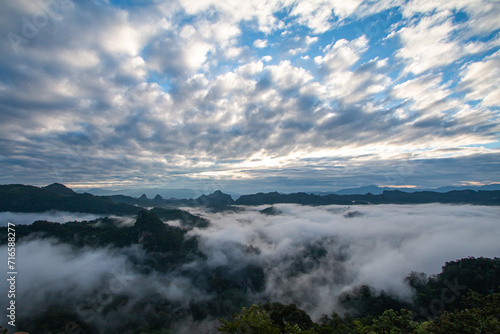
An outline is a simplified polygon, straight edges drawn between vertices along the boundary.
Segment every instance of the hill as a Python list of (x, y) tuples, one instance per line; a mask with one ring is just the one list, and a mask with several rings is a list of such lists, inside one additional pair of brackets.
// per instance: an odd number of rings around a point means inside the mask
[(116, 195), (106, 196), (116, 204), (124, 203), (127, 204), (143, 206), (143, 207), (160, 206), (168, 205), (169, 206), (200, 206), (212, 208), (224, 208), (235, 203), (230, 195), (226, 194), (219, 190), (218, 190), (208, 195), (202, 195), (195, 199), (177, 199), (175, 198), (163, 199), (161, 195), (157, 194), (154, 199), (150, 199), (144, 194), (138, 198), (122, 195)]
[(445, 193), (426, 191), (409, 193), (397, 190), (388, 191), (386, 189), (382, 194), (374, 195), (370, 193), (363, 195), (343, 195), (331, 194), (322, 196), (313, 194), (302, 193), (286, 194), (281, 194), (277, 192), (265, 193), (260, 193), (249, 195), (244, 195), (234, 202), (237, 205), (258, 205), (284, 203), (290, 203), (306, 205), (325, 205), (336, 204), (341, 205), (364, 204), (416, 204), (439, 203), (462, 204), (491, 205), (500, 205), (500, 191), (476, 191), (470, 190), (452, 191)]
[(87, 193), (79, 194), (61, 184), (55, 183), (45, 187), (38, 187), (18, 184), (0, 185), (0, 211), (23, 212), (41, 212), (51, 210), (60, 210), (74, 212), (82, 212), (102, 214), (136, 214), (141, 209), (128, 204), (116, 204), (110, 199), (105, 197), (95, 196)]

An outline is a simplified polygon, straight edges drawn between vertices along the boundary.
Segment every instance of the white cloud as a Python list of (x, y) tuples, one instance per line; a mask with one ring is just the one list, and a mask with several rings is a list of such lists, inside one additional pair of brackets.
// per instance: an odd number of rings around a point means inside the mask
[[(473, 41), (469, 38), (497, 29), (492, 23), (491, 15), (500, 5), (495, 5), (481, 1), (480, 5), (476, 2), (467, 0), (459, 1), (441, 1), (417, 0), (408, 3), (403, 10), (404, 15), (411, 19), (415, 14), (424, 13), (429, 14), (419, 19), (413, 19), (409, 21), (409, 25), (401, 28), (397, 33), (403, 45), (396, 55), (408, 62), (404, 72), (419, 74), (443, 66), (450, 64), (466, 56), (482, 52), (497, 46), (500, 42), (498, 39), (486, 42)], [(472, 17), (465, 23), (454, 23), (454, 10), (464, 10)], [(482, 23), (486, 24), (485, 28), (474, 28)], [(483, 4), (489, 11), (478, 10)]]
[(294, 49), (290, 49), (288, 52), (289, 54), (293, 56), (298, 54), (303, 53), (307, 51), (307, 49), (303, 48), (298, 48)]
[(306, 37), (305, 41), (307, 45), (313, 44), (318, 42), (319, 38), (318, 37), (314, 37), (306, 36)]
[(466, 7), (466, 11), (469, 16), (470, 14), (470, 20), (466, 24), (466, 25), (470, 32), (467, 35), (474, 36), (482, 36), (490, 34), (493, 31), (500, 29), (500, 20), (498, 20), (498, 14), (500, 11), (500, 2), (496, 1), (481, 1), (479, 5), (474, 1), (470, 1), (470, 4)]
[(257, 48), (266, 48), (267, 46), (268, 41), (266, 40), (258, 39), (254, 41), (253, 46)]
[(207, 58), (207, 53), (213, 50), (213, 46), (211, 44), (201, 41), (191, 41), (184, 46), (183, 53), (183, 57), (186, 66), (188, 70), (197, 70), (202, 67), (205, 62)]
[[(293, 302), (310, 313), (314, 318), (340, 310), (335, 301), (337, 296), (359, 284), (366, 284), (406, 298), (412, 293), (402, 281), (413, 270), (433, 274), (439, 273), (444, 262), (471, 256), (485, 256), (494, 257), (500, 250), (492, 229), (500, 233), (496, 219), (499, 213), (496, 207), (456, 206), (435, 204), (425, 205), (389, 205), (354, 207), (349, 208), (338, 206), (312, 207), (281, 204), (275, 206), (282, 211), (282, 215), (269, 217), (254, 211), (265, 207), (258, 207), (245, 212), (228, 215), (215, 214), (210, 217), (213, 224), (205, 230), (197, 230), (190, 232), (200, 237), (200, 246), (211, 265), (243, 266), (249, 263), (256, 263), (266, 268), (266, 294), (273, 300), (288, 303)], [(318, 259), (311, 259), (309, 247), (316, 247), (325, 251), (327, 255)], [(348, 219), (343, 216), (346, 211), (361, 211), (362, 216)], [(245, 252), (250, 246), (260, 252)], [(298, 264), (302, 270), (297, 273), (293, 268)], [(469, 224), (472, 216), (477, 223)]]
[[(101, 47), (106, 52), (115, 57), (123, 55), (128, 56), (138, 56), (140, 52), (152, 36), (157, 33), (161, 26), (165, 26), (165, 24), (158, 26), (155, 25), (144, 17), (131, 15), (130, 13), (122, 10), (114, 10), (104, 15), (112, 16), (106, 23), (100, 21), (98, 26), (92, 28), (94, 29)], [(90, 38), (90, 35), (85, 35), (84, 38)]]
[(500, 23), (498, 19), (498, 13), (500, 9), (500, 4), (498, 1), (478, 0), (463, 0), (447, 1), (443, 0), (439, 1), (431, 0), (413, 0), (404, 4), (402, 12), (405, 17), (410, 18), (416, 15), (423, 14), (429, 15), (435, 12), (452, 11), (456, 12), (461, 11), (465, 12), (469, 17), (463, 26), (466, 30), (464, 34), (468, 37), (487, 34), (500, 28)]
[(303, 0), (297, 1), (290, 14), (292, 16), (296, 16), (298, 22), (312, 29), (314, 33), (319, 34), (324, 32), (331, 28), (334, 16), (341, 20), (353, 14), (354, 12), (362, 2), (362, 0), (347, 1), (337, 0)]
[(350, 41), (343, 39), (337, 41), (332, 45), (326, 48), (326, 54), (323, 56), (318, 56), (314, 58), (315, 62), (320, 65), (328, 71), (334, 71), (336, 72), (348, 69), (358, 61), (362, 53), (368, 49), (368, 41), (365, 36), (361, 36), (360, 38)]
[(93, 68), (99, 64), (99, 59), (98, 55), (94, 50), (82, 49), (72, 49), (68, 50), (61, 50), (57, 53), (60, 61), (68, 65), (77, 69), (81, 69), (83, 70)]
[(225, 52), (225, 56), (228, 58), (234, 58), (238, 57), (244, 52), (245, 48), (231, 47), (229, 48), (227, 48)]
[(276, 18), (275, 13), (286, 8), (291, 8), (290, 16), (296, 17), (298, 23), (306, 26), (313, 30), (316, 34), (323, 33), (332, 27), (332, 21), (338, 20), (342, 20), (354, 14), (363, 1), (361, 0), (346, 1), (340, 0), (303, 0), (297, 1), (287, 0), (283, 1), (273, 0), (263, 0), (240, 2), (237, 3), (225, 0), (207, 0), (197, 1), (181, 0), (181, 4), (188, 14), (197, 14), (214, 9), (222, 13), (228, 18), (237, 22), (242, 21), (249, 21), (256, 19), (259, 30), (265, 33), (269, 33), (275, 30), (284, 28), (285, 24)]
[(459, 87), (466, 92), (465, 100), (470, 101), (479, 101), (482, 106), (487, 107), (500, 106), (500, 50), (482, 61), (474, 62), (467, 64), (460, 74), (461, 78)]
[(208, 10), (214, 9), (222, 13), (225, 19), (231, 22), (236, 23), (243, 21), (249, 21), (256, 19), (258, 23), (258, 29), (266, 33), (268, 33), (278, 28), (283, 25), (273, 15), (279, 8), (279, 3), (276, 1), (263, 0), (236, 2), (224, 0), (204, 0), (200, 1), (180, 0), (181, 4), (188, 14), (199, 14)]
[(427, 114), (437, 113), (438, 114), (456, 105), (458, 101), (451, 105), (447, 98), (452, 92), (443, 84), (441, 76), (429, 76), (422, 76), (415, 79), (409, 80), (397, 85), (395, 85), (391, 91), (391, 95), (397, 99), (401, 99), (410, 102), (413, 110), (418, 110), (423, 111)]
[(330, 98), (338, 98), (343, 99), (344, 103), (355, 103), (387, 89), (390, 85), (392, 80), (384, 73), (387, 68), (387, 59), (380, 60), (376, 59), (363, 64), (360, 64), (357, 69), (352, 68), (356, 65), (363, 54), (368, 48), (368, 41), (364, 35), (359, 38), (351, 41), (343, 39), (337, 41), (332, 45), (326, 47), (324, 56), (319, 56), (315, 57), (315, 63), (320, 66), (321, 73), (325, 75), (324, 84), (328, 89)]
[(267, 55), (263, 57), (262, 60), (262, 61), (266, 62), (270, 62), (272, 60), (272, 56)]
[(240, 37), (241, 31), (237, 24), (225, 20), (213, 21), (203, 20), (199, 25), (198, 23), (195, 33), (201, 37), (208, 42), (215, 43), (223, 49), (228, 47), (232, 47), (236, 42), (237, 37)]
[(271, 72), (273, 81), (279, 88), (283, 89), (298, 88), (302, 86), (313, 79), (313, 76), (309, 72), (302, 68), (298, 67), (292, 66), (290, 61), (283, 61), (276, 65), (270, 65), (265, 67)]
[(236, 71), (238, 73), (244, 76), (248, 77), (252, 77), (257, 74), (262, 72), (264, 68), (262, 61), (258, 61), (256, 62), (248, 63), (239, 67)]
[(397, 56), (408, 61), (408, 65), (405, 71), (419, 74), (433, 68), (440, 66), (449, 64), (460, 58), (461, 48), (459, 41), (451, 40), (451, 34), (455, 29), (449, 16), (450, 12), (430, 17), (424, 17), (416, 26), (403, 27), (398, 34), (404, 46), (397, 52)]
[(462, 9), (470, 4), (479, 2), (478, 1), (472, 0), (459, 0), (451, 1), (437, 0), (439, 1), (431, 0), (411, 0), (405, 4), (402, 11), (404, 16), (410, 18), (417, 14), (424, 13), (431, 13), (435, 11), (446, 11), (453, 10)]
[[(427, 204), (419, 205), (305, 206), (277, 203), (281, 215), (267, 216), (257, 212), (267, 206), (245, 207), (246, 211), (230, 213), (203, 213), (211, 222), (208, 228), (191, 230), (187, 235), (198, 237), (198, 248), (206, 257), (196, 257), (176, 271), (158, 272), (148, 267), (149, 260), (142, 247), (106, 248), (74, 248), (51, 239), (17, 240), (16, 253), (19, 274), (16, 289), (16, 303), (24, 306), (18, 309), (18, 318), (38, 315), (42, 312), (58, 306), (78, 314), (82, 321), (99, 329), (99, 333), (108, 333), (123, 324), (124, 317), (131, 319), (150, 313), (147, 302), (151, 299), (175, 304), (177, 310), (188, 311), (190, 302), (213, 300), (217, 296), (206, 291), (210, 285), (205, 280), (213, 279), (213, 269), (222, 266), (230, 272), (252, 265), (263, 267), (265, 288), (260, 294), (248, 289), (245, 296), (251, 303), (266, 300), (295, 304), (305, 310), (317, 321), (322, 315), (345, 311), (336, 300), (341, 294), (363, 284), (370, 285), (378, 291), (384, 290), (395, 297), (409, 298), (412, 292), (403, 280), (412, 271), (423, 272), (429, 275), (440, 273), (445, 262), (473, 256), (496, 257), (500, 251), (498, 218), (500, 210), (495, 206)], [(120, 302), (103, 311), (114, 297), (121, 297)], [(357, 211), (360, 215), (347, 219), (345, 213)], [(0, 269), (7, 273), (7, 261), (2, 261)], [(4, 292), (7, 287), (7, 281), (1, 280), (0, 287)], [(190, 320), (180, 317), (179, 321), (184, 323)], [(7, 255), (5, 244), (0, 251)]]
[(134, 57), (130, 57), (123, 60), (120, 64), (120, 69), (119, 71), (120, 75), (131, 77), (140, 82), (145, 80), (147, 75), (147, 71), (146, 64), (143, 58), (139, 56)]

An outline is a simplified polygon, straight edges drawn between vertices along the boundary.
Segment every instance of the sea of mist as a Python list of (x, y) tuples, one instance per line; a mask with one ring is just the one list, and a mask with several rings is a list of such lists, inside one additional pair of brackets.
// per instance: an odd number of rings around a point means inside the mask
[[(143, 270), (138, 264), (146, 255), (139, 245), (120, 249), (106, 248), (90, 248), (76, 249), (52, 239), (39, 239), (35, 237), (17, 243), (18, 293), (16, 300), (19, 318), (38, 312), (45, 306), (60, 305), (77, 310), (82, 319), (100, 327), (130, 316), (136, 308), (149, 298), (166, 298), (178, 309), (187, 308), (189, 303), (206, 300), (215, 297), (185, 273), (219, 268), (234, 271), (249, 265), (262, 267), (265, 274), (265, 288), (248, 299), (254, 302), (269, 300), (295, 304), (306, 311), (316, 320), (323, 314), (344, 311), (338, 303), (338, 296), (362, 284), (370, 285), (377, 291), (384, 291), (402, 300), (410, 300), (413, 291), (404, 283), (404, 278), (413, 270), (431, 275), (440, 272), (445, 262), (471, 256), (500, 257), (500, 234), (500, 207), (486, 206), (430, 204), (421, 205), (310, 206), (279, 204), (274, 206), (278, 215), (266, 215), (258, 212), (268, 206), (246, 207), (243, 212), (208, 213), (194, 209), (187, 209), (209, 218), (211, 225), (207, 228), (189, 230), (188, 236), (197, 237), (200, 250), (206, 258), (192, 261), (169, 273)], [(112, 312), (90, 311), (81, 308), (87, 294), (103, 291), (102, 295), (127, 294), (127, 303)], [(7, 250), (4, 245), (0, 250), (2, 258), (0, 268), (6, 274)], [(51, 220), (43, 215), (30, 214), (30, 218)], [(1, 291), (7, 291), (6, 281), (2, 280), (0, 284)], [(12, 220), (27, 214), (10, 214)], [(187, 318), (179, 325), (185, 325), (191, 321)], [(78, 220), (74, 215), (67, 220)], [(92, 218), (84, 215), (80, 219)], [(4, 295), (2, 305), (7, 301)]]
[(0, 226), (7, 226), (8, 222), (10, 222), (16, 225), (21, 224), (26, 225), (31, 224), (35, 221), (40, 220), (44, 220), (52, 222), (65, 223), (65, 222), (74, 221), (93, 220), (102, 217), (102, 215), (99, 215), (87, 213), (79, 213), (63, 211), (57, 211), (54, 210), (38, 213), (0, 212)]

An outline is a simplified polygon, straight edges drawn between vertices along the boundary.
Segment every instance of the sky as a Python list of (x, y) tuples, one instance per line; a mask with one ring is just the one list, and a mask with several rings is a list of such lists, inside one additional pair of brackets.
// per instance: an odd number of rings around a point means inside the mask
[(96, 187), (111, 189), (146, 187), (217, 189), (247, 193), (259, 191), (326, 191), (363, 185), (429, 187), (452, 185), (479, 185), (500, 182), (500, 2), (483, 0), (351, 0), (260, 0), (244, 1), (212, 0), (140, 1), (0, 0), (0, 183), (44, 185), (59, 181), (77, 190)]

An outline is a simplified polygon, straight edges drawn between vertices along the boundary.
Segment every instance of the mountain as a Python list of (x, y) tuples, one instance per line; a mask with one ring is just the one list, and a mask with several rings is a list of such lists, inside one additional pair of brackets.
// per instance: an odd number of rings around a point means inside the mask
[(202, 195), (195, 199), (175, 199), (177, 198), (163, 199), (158, 193), (154, 199), (150, 199), (144, 194), (138, 198), (131, 197), (131, 196), (117, 195), (107, 196), (116, 204), (122, 203), (142, 206), (144, 207), (148, 207), (156, 205), (163, 206), (167, 205), (170, 206), (194, 206), (217, 207), (223, 208), (234, 203), (234, 201), (230, 195), (217, 190), (213, 193), (208, 195)]
[(87, 193), (79, 194), (61, 184), (56, 183), (45, 187), (38, 187), (18, 184), (0, 185), (0, 211), (23, 212), (41, 212), (51, 210), (58, 210), (74, 212), (82, 212), (102, 214), (135, 214), (141, 209), (127, 204), (115, 204), (110, 198), (95, 196)]
[(366, 194), (370, 193), (376, 195), (381, 194), (385, 190), (393, 190), (393, 188), (381, 188), (375, 185), (369, 185), (371, 186), (367, 186), (356, 188), (352, 188), (344, 189), (334, 192), (334, 194), (341, 195)]
[(203, 228), (208, 226), (210, 222), (206, 219), (200, 216), (192, 214), (186, 211), (178, 209), (172, 208), (161, 208), (155, 207), (149, 211), (159, 217), (163, 221), (176, 221), (180, 222), (180, 226), (190, 228), (196, 227)]
[[(384, 190), (378, 194), (369, 193), (365, 194), (334, 194), (322, 195), (310, 194), (302, 192), (289, 194), (282, 194), (277, 192), (252, 194), (240, 196), (235, 202), (230, 195), (218, 190), (208, 195), (202, 195), (195, 199), (163, 199), (160, 194), (151, 199), (144, 194), (139, 198), (121, 195), (105, 196), (96, 196), (87, 193), (79, 194), (61, 184), (56, 183), (45, 187), (37, 187), (17, 184), (5, 185), (0, 185), (0, 211), (23, 212), (41, 212), (53, 209), (74, 212), (83, 212), (103, 214), (137, 214), (142, 207), (165, 206), (202, 206), (212, 211), (238, 210), (233, 204), (240, 205), (258, 205), (282, 203), (292, 203), (306, 205), (322, 205), (337, 204), (341, 205), (362, 204), (409, 204), (432, 203), (444, 203), (490, 205), (500, 205), (500, 190), (485, 191), (481, 190), (455, 190), (446, 192), (428, 191), (421, 191), (407, 192), (399, 190)], [(370, 186), (348, 191), (375, 190), (375, 186)], [(494, 188), (493, 184), (490, 188)]]
[(331, 194), (322, 196), (313, 194), (300, 193), (288, 194), (280, 194), (276, 192), (268, 193), (259, 193), (251, 195), (243, 195), (234, 203), (237, 205), (258, 205), (282, 203), (292, 203), (306, 205), (322, 205), (337, 204), (341, 205), (360, 204), (413, 204), (436, 203), (470, 204), (487, 205), (500, 205), (500, 191), (484, 191), (462, 190), (452, 191), (445, 193), (426, 191), (409, 193), (398, 190), (384, 190), (381, 194), (375, 195), (370, 193), (362, 195), (343, 195)]
[(52, 184), (41, 188), (47, 190), (59, 195), (74, 195), (76, 194), (72, 189), (68, 188), (64, 185), (59, 183), (54, 183)]
[(139, 199), (134, 197), (122, 195), (114, 195), (110, 196), (104, 196), (112, 200), (114, 204), (121, 204), (138, 205), (139, 201)]
[(78, 190), (75, 192), (80, 193), (89, 193), (98, 196), (104, 196), (115, 195), (126, 194), (126, 190), (122, 191), (118, 191), (105, 189), (99, 188), (90, 188), (88, 189), (84, 189)]
[(432, 190), (432, 191), (441, 192), (446, 192), (458, 190), (464, 190), (485, 191), (493, 191), (500, 190), (500, 184), (489, 184), (491, 185), (477, 186), (458, 186), (460, 187), (452, 186), (440, 187)]
[[(167, 188), (153, 187), (155, 188), (141, 188), (133, 189), (111, 190), (99, 188), (93, 188), (77, 190), (78, 193), (83, 193), (85, 192), (100, 196), (108, 196), (123, 195), (133, 197), (139, 197), (143, 194), (147, 195), (148, 197), (153, 198), (157, 194), (161, 195), (165, 199), (173, 198), (178, 199), (193, 199), (207, 193), (207, 191), (197, 189), (179, 188), (175, 188), (171, 189)], [(229, 193), (233, 198), (237, 198), (241, 195), (239, 193), (229, 192)]]
[(500, 190), (500, 184), (489, 184), (491, 185), (477, 186), (448, 186), (436, 188), (422, 189), (424, 188), (407, 188), (381, 187), (374, 185), (365, 186), (354, 188), (348, 188), (330, 192), (312, 192), (312, 194), (319, 195), (328, 195), (332, 194), (343, 195), (362, 195), (370, 193), (374, 195), (379, 195), (386, 191), (391, 191), (396, 190), (405, 192), (409, 193), (418, 192), (422, 192), (427, 191), (444, 193), (452, 191), (464, 190), (485, 191), (491, 191)]
[(198, 198), (194, 201), (200, 205), (230, 205), (234, 203), (234, 201), (230, 195), (226, 194), (225, 194), (219, 190), (218, 190), (213, 193), (208, 195), (203, 195)]

